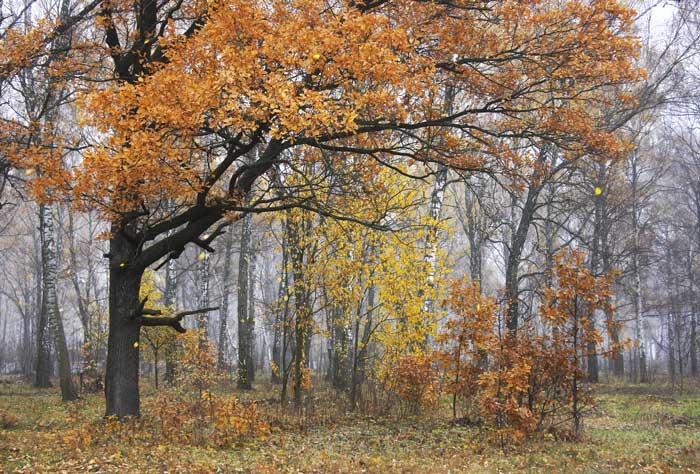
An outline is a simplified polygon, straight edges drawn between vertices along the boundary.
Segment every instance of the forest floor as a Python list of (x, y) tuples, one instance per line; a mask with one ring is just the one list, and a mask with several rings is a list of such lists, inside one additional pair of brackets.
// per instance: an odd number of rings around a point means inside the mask
[[(680, 391), (661, 386), (601, 385), (597, 390), (597, 405), (586, 418), (583, 438), (576, 442), (565, 441), (546, 435), (525, 441), (504, 450), (489, 442), (480, 428), (452, 424), (446, 414), (421, 418), (376, 418), (349, 414), (317, 413), (304, 419), (287, 418), (263, 438), (249, 440), (234, 448), (196, 447), (187, 442), (159, 441), (138, 430), (111, 438), (102, 419), (103, 401), (101, 395), (92, 395), (72, 404), (62, 404), (55, 389), (37, 390), (17, 381), (0, 380), (0, 473), (71, 473), (94, 472), (143, 473), (207, 473), (212, 472), (293, 473), (485, 473), (510, 472), (545, 473), (679, 472), (700, 473), (700, 389)], [(147, 415), (153, 390), (146, 387), (143, 398), (144, 411)], [(268, 391), (256, 391), (246, 396), (265, 400), (274, 396)], [(281, 411), (262, 401), (259, 410)]]

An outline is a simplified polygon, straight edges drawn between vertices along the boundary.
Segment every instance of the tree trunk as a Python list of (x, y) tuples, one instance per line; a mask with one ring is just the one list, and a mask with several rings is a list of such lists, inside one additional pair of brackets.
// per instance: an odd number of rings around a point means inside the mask
[(694, 306), (693, 313), (691, 316), (690, 327), (690, 368), (691, 376), (696, 377), (698, 376), (698, 363), (697, 322), (697, 318), (696, 309)]
[(620, 338), (618, 329), (613, 320), (615, 314), (606, 308), (606, 319), (614, 324), (611, 325), (611, 342), (615, 349), (612, 357), (613, 371), (614, 376), (620, 378), (624, 377), (624, 361), (623, 352), (619, 350), (620, 344)]
[[(592, 275), (598, 276), (602, 250), (601, 245), (602, 221), (603, 202), (604, 196), (602, 194), (594, 196), (594, 214), (592, 244), (590, 256), (590, 270)], [(587, 379), (589, 383), (599, 383), (599, 368), (596, 341), (590, 337), (586, 345), (587, 357)], [(596, 320), (595, 311), (589, 317), (587, 323), (588, 327), (587, 329), (590, 334), (594, 333)], [(603, 176), (603, 169), (599, 168), (595, 186), (599, 186)]]
[(674, 348), (675, 342), (674, 331), (673, 314), (670, 310), (667, 317), (667, 338), (668, 370), (670, 377), (671, 383), (675, 385), (676, 379), (676, 374), (675, 359)]
[(373, 315), (375, 304), (376, 290), (374, 284), (370, 282), (370, 286), (368, 292), (366, 314), (366, 320), (363, 331), (361, 343), (359, 342), (360, 338), (359, 329), (360, 318), (357, 320), (354, 349), (350, 397), (351, 410), (355, 410), (361, 398), (362, 388), (365, 378), (366, 364), (368, 357), (371, 333), (373, 329)]
[[(164, 296), (164, 304), (167, 308), (176, 306), (177, 285), (177, 272), (175, 259), (170, 259), (166, 265), (165, 285)], [(175, 359), (177, 350), (178, 341), (176, 340), (165, 348), (165, 382), (172, 386), (175, 382), (177, 363)]]
[(249, 354), (249, 358), (247, 362), (248, 374), (248, 378), (251, 384), (255, 381), (256, 367), (256, 363), (263, 364), (263, 357), (255, 358), (256, 345), (255, 322), (255, 308), (256, 302), (255, 300), (257, 279), (256, 278), (257, 267), (256, 252), (256, 246), (253, 238), (252, 229), (252, 216), (251, 214), (249, 224), (251, 234), (248, 249), (248, 312), (247, 316), (248, 322), (248, 333), (249, 341), (248, 346)]
[(238, 376), (237, 385), (239, 389), (251, 389), (253, 380), (252, 376), (254, 371), (253, 360), (252, 333), (251, 323), (249, 314), (250, 308), (248, 300), (250, 295), (249, 288), (249, 250), (251, 238), (251, 220), (252, 216), (248, 213), (242, 220), (240, 249), (239, 258), (238, 291), (237, 311), (238, 313)]
[(22, 319), (22, 334), (21, 365), (22, 373), (27, 377), (34, 374), (34, 382), (36, 382), (36, 368), (32, 363), (33, 353), (31, 333), (32, 314), (31, 311), (31, 302), (27, 292), (23, 292), (22, 306), (18, 307), (18, 311)]
[[(426, 246), (424, 260), (427, 266), (428, 274), (426, 283), (426, 287), (430, 289), (429, 293), (424, 297), (423, 306), (423, 312), (429, 319), (434, 311), (433, 290), (435, 286), (435, 280), (437, 268), (437, 256), (439, 244), (439, 223), (442, 213), (447, 182), (448, 170), (446, 165), (439, 163), (437, 166), (434, 185), (431, 195), (429, 213), (430, 221), (426, 241)], [(454, 88), (450, 86), (446, 86), (444, 93), (443, 113), (447, 116), (452, 114), (455, 92)], [(427, 324), (431, 323), (428, 319)]]
[(697, 310), (698, 308), (694, 273), (692, 265), (693, 261), (690, 250), (687, 260), (688, 264), (689, 295), (691, 302), (690, 301), (691, 315), (690, 313), (689, 356), (690, 374), (693, 378), (698, 376), (698, 358), (697, 335)]
[(637, 168), (637, 153), (633, 152), (630, 162), (631, 167), (632, 215), (633, 248), (632, 251), (632, 266), (634, 286), (634, 310), (635, 332), (635, 340), (636, 346), (633, 351), (634, 362), (633, 367), (634, 380), (643, 383), (648, 382), (645, 347), (642, 338), (642, 320), (643, 302), (641, 278), (641, 272), (639, 259), (640, 251), (640, 230), (638, 202), (639, 197), (638, 186), (639, 174)]
[(529, 187), (518, 225), (511, 237), (511, 242), (507, 260), (505, 290), (505, 298), (507, 306), (506, 326), (510, 334), (514, 337), (517, 333), (519, 322), (519, 300), (520, 296), (519, 287), (519, 270), (522, 254), (527, 238), (533, 217), (536, 209), (538, 196), (541, 189), (540, 184), (536, 184)]
[[(198, 273), (198, 308), (205, 308), (209, 307), (209, 255), (204, 251), (201, 252), (199, 258), (200, 259)], [(201, 332), (201, 339), (202, 343), (207, 342), (209, 335), (209, 318), (208, 313), (202, 313), (197, 316), (198, 328)]]
[(219, 333), (217, 359), (217, 367), (220, 372), (223, 372), (225, 368), (228, 338), (227, 334), (228, 330), (228, 321), (229, 299), (231, 287), (232, 275), (231, 276), (233, 241), (233, 232), (229, 232), (226, 238), (224, 259), (224, 263), (222, 279), (222, 287), (221, 304), (219, 326)]
[[(46, 302), (44, 296), (43, 284), (42, 251), (42, 244), (35, 239), (36, 256), (35, 265), (35, 280), (36, 284), (35, 293), (36, 294), (35, 301), (38, 303), (35, 308), (37, 312), (36, 329), (36, 368), (35, 373), (34, 386), (38, 388), (48, 388), (52, 386), (51, 381), (52, 372), (51, 349), (50, 326), (49, 316), (45, 306)], [(41, 208), (40, 210), (40, 222), (41, 220)]]
[[(432, 290), (435, 285), (435, 280), (437, 268), (437, 257), (439, 242), (438, 232), (439, 228), (438, 224), (441, 217), (444, 200), (448, 168), (444, 165), (439, 165), (438, 169), (435, 176), (435, 181), (431, 196), (429, 215), (431, 220), (426, 241), (426, 251), (424, 257), (428, 272), (426, 286)], [(425, 297), (423, 303), (423, 313), (427, 316), (433, 315), (434, 309), (434, 305), (432, 291)]]
[(291, 216), (289, 222), (289, 240), (293, 279), (293, 286), (295, 305), (295, 320), (294, 333), (295, 339), (293, 361), (294, 359), (294, 405), (296, 409), (300, 409), (302, 404), (304, 372), (307, 366), (309, 354), (309, 348), (308, 344), (310, 340), (312, 320), (308, 285), (304, 277), (304, 267), (306, 250), (301, 233), (305, 226), (305, 221), (303, 217), (300, 223)]
[[(8, 346), (7, 343), (7, 322), (9, 318), (9, 314), (5, 311), (1, 311), (3, 324), (2, 337), (0, 340), (0, 373), (4, 373), (5, 358), (6, 354), (5, 351)], [(0, 295), (0, 304), (2, 301), (2, 295)]]
[[(338, 390), (345, 390), (347, 387), (349, 363), (349, 337), (346, 318), (344, 314), (344, 309), (340, 307), (334, 307), (330, 310), (332, 315), (331, 328), (332, 338), (331, 343), (332, 347), (331, 372), (331, 381), (334, 388)], [(361, 308), (358, 308), (357, 321), (361, 314)]]
[(45, 308), (45, 302), (42, 301), (39, 312), (39, 316), (36, 329), (37, 333), (37, 350), (36, 367), (34, 385), (37, 388), (48, 388), (52, 386), (51, 381), (51, 375), (52, 371), (49, 323), (48, 314)]
[[(286, 337), (286, 321), (288, 302), (288, 289), (287, 282), (288, 278), (287, 265), (287, 232), (285, 231), (282, 244), (282, 274), (279, 280), (277, 303), (275, 306), (275, 317), (273, 329), (271, 382), (274, 384), (279, 384), (285, 369), (286, 361), (281, 349), (286, 349), (285, 343), (281, 339)], [(279, 308), (279, 303), (284, 300), (283, 308)], [(280, 327), (284, 324), (284, 328)]]
[(77, 392), (73, 384), (68, 349), (63, 324), (58, 306), (57, 295), (57, 288), (58, 258), (56, 248), (54, 218), (51, 206), (43, 204), (39, 206), (40, 212), (40, 230), (42, 246), (43, 302), (42, 308), (46, 313), (46, 318), (49, 322), (53, 333), (58, 361), (61, 392), (63, 401), (69, 401), (77, 399)]
[(130, 241), (124, 236), (121, 230), (113, 229), (113, 236), (110, 242), (110, 253), (109, 326), (107, 364), (105, 381), (106, 415), (121, 418), (140, 415), (139, 380), (139, 352), (140, 324), (135, 316), (140, 312), (139, 292), (143, 269), (129, 267), (129, 260), (136, 253), (137, 244)]

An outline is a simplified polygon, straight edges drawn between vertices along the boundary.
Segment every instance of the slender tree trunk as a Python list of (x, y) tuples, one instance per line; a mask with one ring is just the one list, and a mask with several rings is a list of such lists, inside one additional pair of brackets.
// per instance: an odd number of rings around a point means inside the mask
[(667, 342), (668, 368), (670, 379), (672, 384), (675, 384), (676, 380), (676, 372), (675, 359), (674, 348), (675, 344), (674, 329), (673, 314), (672, 310), (668, 312), (667, 321)]
[[(282, 245), (282, 263), (281, 270), (282, 274), (279, 280), (277, 303), (275, 306), (275, 316), (273, 328), (272, 355), (271, 383), (275, 384), (279, 384), (285, 368), (285, 363), (284, 356), (281, 349), (287, 347), (281, 339), (286, 336), (286, 331), (280, 325), (286, 325), (286, 310), (282, 310), (288, 306), (287, 265), (287, 233), (285, 229)], [(284, 301), (283, 308), (279, 308), (279, 303)]]
[(698, 376), (698, 362), (697, 319), (697, 310), (694, 306), (691, 316), (690, 325), (690, 346), (689, 350), (690, 352), (689, 356), (690, 360), (690, 370), (691, 376), (696, 377)]
[(520, 262), (531, 224), (536, 208), (538, 195), (541, 189), (539, 184), (529, 186), (527, 195), (517, 227), (511, 238), (510, 248), (508, 254), (506, 269), (505, 296), (507, 307), (506, 326), (511, 335), (516, 336), (519, 324), (520, 296), (519, 285), (520, 281), (519, 272)]
[(482, 266), (483, 256), (482, 252), (483, 236), (482, 217), (475, 189), (471, 185), (469, 181), (466, 180), (464, 190), (465, 214), (463, 221), (463, 228), (467, 236), (469, 243), (470, 279), (481, 284), (482, 278)]
[(127, 239), (120, 230), (113, 229), (113, 236), (110, 242), (110, 249), (109, 328), (107, 362), (105, 382), (106, 416), (115, 416), (120, 419), (130, 416), (140, 416), (139, 379), (139, 354), (140, 324), (135, 317), (140, 311), (139, 291), (143, 273), (143, 269), (130, 267), (129, 260), (136, 253), (137, 244)]
[(238, 376), (237, 385), (239, 389), (251, 389), (253, 381), (251, 375), (254, 369), (253, 364), (252, 329), (250, 325), (250, 319), (249, 314), (250, 308), (248, 300), (250, 295), (249, 286), (250, 279), (249, 270), (249, 249), (251, 241), (251, 220), (252, 216), (249, 214), (242, 218), (241, 227), (241, 237), (239, 258), (238, 281), (238, 299), (237, 303), (238, 317)]
[[(36, 368), (35, 373), (34, 386), (38, 388), (48, 388), (52, 386), (51, 382), (51, 378), (53, 370), (51, 358), (51, 340), (49, 315), (45, 306), (46, 302), (44, 296), (42, 253), (42, 248), (41, 241), (34, 245), (38, 247), (36, 252), (35, 279), (35, 297), (37, 314), (36, 327)], [(40, 209), (40, 225), (41, 223), (41, 207)]]
[[(579, 436), (581, 429), (581, 415), (579, 407), (578, 380), (578, 372), (574, 371), (572, 378), (572, 416), (574, 423), (574, 432), (576, 436)], [(573, 307), (574, 309), (574, 319), (572, 331), (573, 335), (574, 359), (574, 367), (578, 368), (578, 345), (579, 327), (578, 302), (575, 298)]]
[(217, 367), (220, 373), (225, 370), (228, 336), (228, 319), (229, 301), (232, 278), (231, 272), (232, 267), (233, 237), (233, 232), (229, 232), (226, 238), (224, 259), (224, 263), (222, 279), (222, 299), (220, 312), (218, 350), (217, 357)]
[(37, 353), (34, 386), (38, 388), (47, 388), (52, 386), (51, 381), (52, 368), (51, 357), (51, 348), (48, 313), (45, 308), (45, 302), (42, 301), (40, 307), (36, 330), (37, 330)]
[(56, 248), (54, 218), (52, 208), (48, 205), (41, 204), (40, 209), (40, 229), (42, 245), (43, 293), (43, 308), (47, 314), (46, 318), (51, 326), (58, 360), (60, 384), (63, 401), (69, 401), (77, 399), (77, 392), (72, 381), (72, 376), (69, 355), (63, 324), (58, 306), (57, 293), (58, 258)]
[[(592, 275), (598, 276), (602, 250), (601, 246), (602, 220), (603, 194), (594, 196), (594, 217), (593, 226), (592, 245), (590, 257), (590, 269)], [(596, 341), (592, 338), (588, 338), (586, 346), (587, 356), (587, 379), (589, 383), (599, 383), (599, 367)], [(594, 312), (589, 316), (587, 324), (588, 326), (587, 331), (592, 334), (595, 330), (596, 318)], [(603, 173), (602, 169), (599, 169), (596, 184), (601, 184)]]
[(642, 333), (643, 329), (642, 320), (643, 302), (640, 264), (639, 260), (641, 248), (640, 243), (640, 230), (638, 201), (639, 197), (638, 186), (637, 155), (634, 151), (630, 162), (631, 167), (632, 209), (633, 244), (632, 259), (632, 267), (634, 286), (634, 311), (635, 333), (635, 341), (636, 345), (633, 351), (634, 363), (633, 371), (635, 381), (642, 383), (648, 382), (646, 354)]
[(697, 320), (697, 310), (698, 308), (694, 274), (693, 267), (693, 259), (690, 251), (687, 259), (688, 263), (688, 273), (690, 305), (691, 311), (690, 317), (689, 354), (690, 376), (697, 377), (698, 373)]
[[(349, 352), (348, 348), (349, 338), (348, 330), (344, 314), (344, 309), (340, 307), (331, 308), (332, 316), (331, 324), (332, 340), (331, 381), (334, 388), (338, 390), (344, 390), (347, 388), (348, 376)], [(358, 306), (358, 320), (362, 309)]]
[(263, 363), (262, 357), (258, 358), (255, 357), (256, 345), (255, 324), (255, 320), (257, 277), (256, 278), (257, 268), (257, 263), (256, 246), (252, 229), (252, 214), (249, 223), (250, 231), (250, 241), (248, 247), (248, 311), (247, 316), (249, 344), (248, 345), (248, 353), (249, 357), (247, 362), (248, 378), (251, 384), (255, 382), (256, 368), (256, 363)]
[[(6, 349), (8, 348), (7, 339), (7, 322), (9, 318), (7, 311), (2, 311), (2, 316), (3, 325), (2, 336), (0, 346), (0, 373), (4, 373), (5, 360), (6, 354)], [(2, 295), (0, 295), (0, 304), (2, 301)]]
[[(426, 251), (424, 259), (428, 269), (427, 286), (431, 290), (435, 287), (435, 282), (437, 267), (437, 257), (439, 242), (438, 230), (439, 228), (438, 224), (442, 214), (447, 178), (447, 168), (444, 164), (439, 166), (435, 176), (435, 181), (431, 196), (429, 215), (431, 220), (426, 241)], [(434, 309), (434, 305), (432, 291), (425, 296), (423, 303), (423, 311), (425, 315), (432, 315)]]
[[(428, 316), (432, 316), (434, 311), (433, 290), (435, 286), (435, 281), (437, 269), (437, 256), (439, 245), (439, 223), (442, 213), (447, 182), (448, 170), (447, 166), (443, 164), (438, 164), (434, 185), (431, 194), (429, 213), (431, 221), (429, 225), (426, 241), (426, 249), (424, 257), (428, 272), (426, 286), (429, 290), (428, 294), (424, 296), (423, 307), (423, 313)], [(455, 91), (452, 86), (446, 86), (444, 93), (443, 113), (447, 116), (452, 114)]]
[[(209, 301), (210, 297), (209, 292), (209, 282), (210, 278), (209, 271), (209, 256), (203, 250), (199, 257), (198, 280), (198, 308), (205, 308), (209, 307)], [(209, 335), (209, 318), (208, 313), (200, 313), (197, 318), (198, 328), (201, 332), (201, 337), (202, 343), (207, 342)]]
[(361, 317), (357, 321), (353, 360), (353, 367), (351, 385), (350, 399), (351, 409), (355, 410), (361, 397), (362, 389), (362, 385), (365, 379), (366, 363), (368, 356), (370, 339), (373, 326), (373, 315), (375, 303), (376, 291), (375, 287), (370, 281), (370, 286), (368, 290), (366, 316), (361, 342), (360, 343), (359, 325)]
[[(169, 259), (166, 265), (165, 285), (164, 294), (164, 304), (167, 308), (176, 306), (177, 292), (177, 271), (175, 259)], [(177, 365), (176, 356), (178, 341), (176, 340), (169, 344), (166, 348), (164, 356), (165, 360), (165, 380), (166, 384), (173, 385), (175, 382)]]
[(159, 372), (158, 368), (159, 362), (159, 351), (157, 347), (154, 347), (153, 352), (154, 350), (154, 381), (155, 389), (158, 390), (159, 388)]

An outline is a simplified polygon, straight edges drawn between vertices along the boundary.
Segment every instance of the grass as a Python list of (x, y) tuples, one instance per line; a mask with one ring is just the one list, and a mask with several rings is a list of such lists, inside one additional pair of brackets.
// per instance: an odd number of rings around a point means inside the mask
[[(0, 384), (0, 413), (8, 413), (17, 418), (16, 426), (0, 430), (0, 473), (85, 472), (154, 473), (166, 472), (199, 473), (220, 472), (283, 473), (470, 473), (526, 472), (531, 473), (639, 473), (700, 472), (700, 389), (679, 394), (667, 387), (619, 385), (603, 385), (598, 388), (598, 405), (586, 419), (583, 439), (577, 442), (562, 441), (545, 436), (528, 440), (504, 451), (486, 441), (487, 434), (478, 428), (454, 425), (440, 415), (423, 418), (375, 418), (342, 413), (320, 406), (313, 415), (302, 419), (284, 415), (272, 404), (261, 404), (261, 408), (273, 422), (273, 432), (264, 439), (253, 440), (235, 448), (216, 449), (168, 443), (140, 443), (137, 435), (128, 441), (123, 438), (98, 437), (91, 441), (77, 438), (103, 429), (101, 396), (94, 395), (72, 404), (61, 404), (56, 390), (39, 391), (17, 381)], [(266, 387), (246, 397), (268, 399), (273, 396)], [(146, 408), (151, 397), (146, 389), (143, 397)]]

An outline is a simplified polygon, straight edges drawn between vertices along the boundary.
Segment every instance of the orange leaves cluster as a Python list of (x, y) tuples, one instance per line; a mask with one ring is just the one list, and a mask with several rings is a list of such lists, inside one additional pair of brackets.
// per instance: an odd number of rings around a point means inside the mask
[[(599, 345), (604, 337), (593, 323), (594, 312), (602, 310), (612, 311), (609, 301), (614, 275), (592, 276), (581, 251), (565, 251), (558, 255), (551, 270), (553, 284), (545, 289), (537, 326), (532, 319), (519, 328), (517, 336), (503, 329), (499, 308), (493, 298), (481, 294), (477, 283), (455, 282), (445, 303), (454, 313), (437, 340), (443, 347), (436, 355), (447, 379), (446, 390), (462, 401), (467, 412), (478, 417), (494, 429), (500, 439), (517, 439), (531, 432), (557, 426), (561, 428), (573, 420), (577, 428), (582, 406), (590, 402), (590, 394), (583, 384), (582, 360), (589, 354), (591, 341)], [(612, 352), (621, 349), (613, 346)]]
[(457, 280), (452, 283), (449, 296), (442, 305), (451, 307), (454, 314), (445, 324), (443, 329), (436, 338), (436, 342), (443, 347), (438, 354), (446, 379), (446, 388), (451, 393), (466, 401), (471, 400), (478, 394), (479, 378), (486, 366), (488, 354), (492, 351), (497, 342), (497, 335), (494, 331), (498, 307), (494, 298), (482, 294), (479, 283)]
[(390, 375), (387, 379), (387, 389), (398, 396), (406, 412), (415, 414), (436, 404), (441, 392), (439, 372), (436, 370), (435, 361), (432, 353), (410, 353), (399, 356), (394, 362)]
[[(225, 135), (264, 143), (274, 138), (290, 145), (329, 143), (350, 148), (394, 150), (410, 155), (408, 141), (419, 159), (433, 159), (421, 145), (430, 142), (434, 152), (436, 134), (443, 134), (441, 158), (450, 165), (468, 168), (482, 164), (480, 156), (493, 156), (495, 166), (507, 166), (514, 159), (512, 139), (539, 137), (566, 143), (571, 153), (594, 152), (614, 156), (627, 146), (603, 129), (602, 105), (614, 103), (612, 87), (642, 77), (633, 65), (638, 42), (630, 33), (634, 13), (617, 1), (547, 0), (484, 2), (425, 2), (394, 0), (363, 12), (350, 0), (328, 4), (311, 0), (259, 2), (228, 0), (182, 3), (186, 18), (207, 11), (205, 24), (194, 35), (181, 35), (182, 24), (173, 21), (159, 38), (127, 38), (126, 43), (147, 40), (168, 57), (164, 63), (145, 54), (142, 73), (131, 82), (110, 83), (90, 92), (82, 101), (83, 127), (93, 127), (102, 134), (67, 178), (59, 166), (50, 166), (46, 176), (57, 176), (53, 186), (71, 190), (79, 201), (120, 211), (137, 209), (144, 201), (174, 199), (187, 206), (204, 185), (205, 177), (222, 161)], [(113, 2), (113, 20), (120, 32), (132, 31), (130, 2)], [(444, 87), (456, 90), (452, 117), (445, 114)], [(295, 162), (322, 156), (300, 152), (287, 157)], [(223, 183), (213, 194), (219, 199), (230, 198)], [(455, 126), (454, 133), (435, 132), (439, 125)]]
[(14, 415), (10, 413), (4, 411), (0, 411), (0, 428), (5, 430), (10, 429), (17, 425), (19, 419)]
[(154, 400), (154, 406), (148, 411), (154, 413), (141, 430), (154, 430), (154, 442), (165, 444), (174, 443), (223, 448), (242, 444), (247, 440), (266, 436), (270, 430), (258, 410), (255, 403), (243, 403), (236, 396), (205, 392), (199, 401), (192, 401), (176, 389), (169, 389), (158, 393)]
[[(595, 311), (607, 309), (611, 311), (610, 300), (612, 296), (612, 284), (615, 273), (601, 277), (593, 276), (584, 263), (585, 254), (579, 250), (557, 254), (554, 259), (554, 265), (550, 271), (557, 284), (544, 289), (544, 300), (540, 310), (543, 317), (552, 327), (563, 327), (574, 317), (579, 327), (585, 327), (589, 326)], [(584, 337), (600, 336), (597, 334), (583, 333)]]

